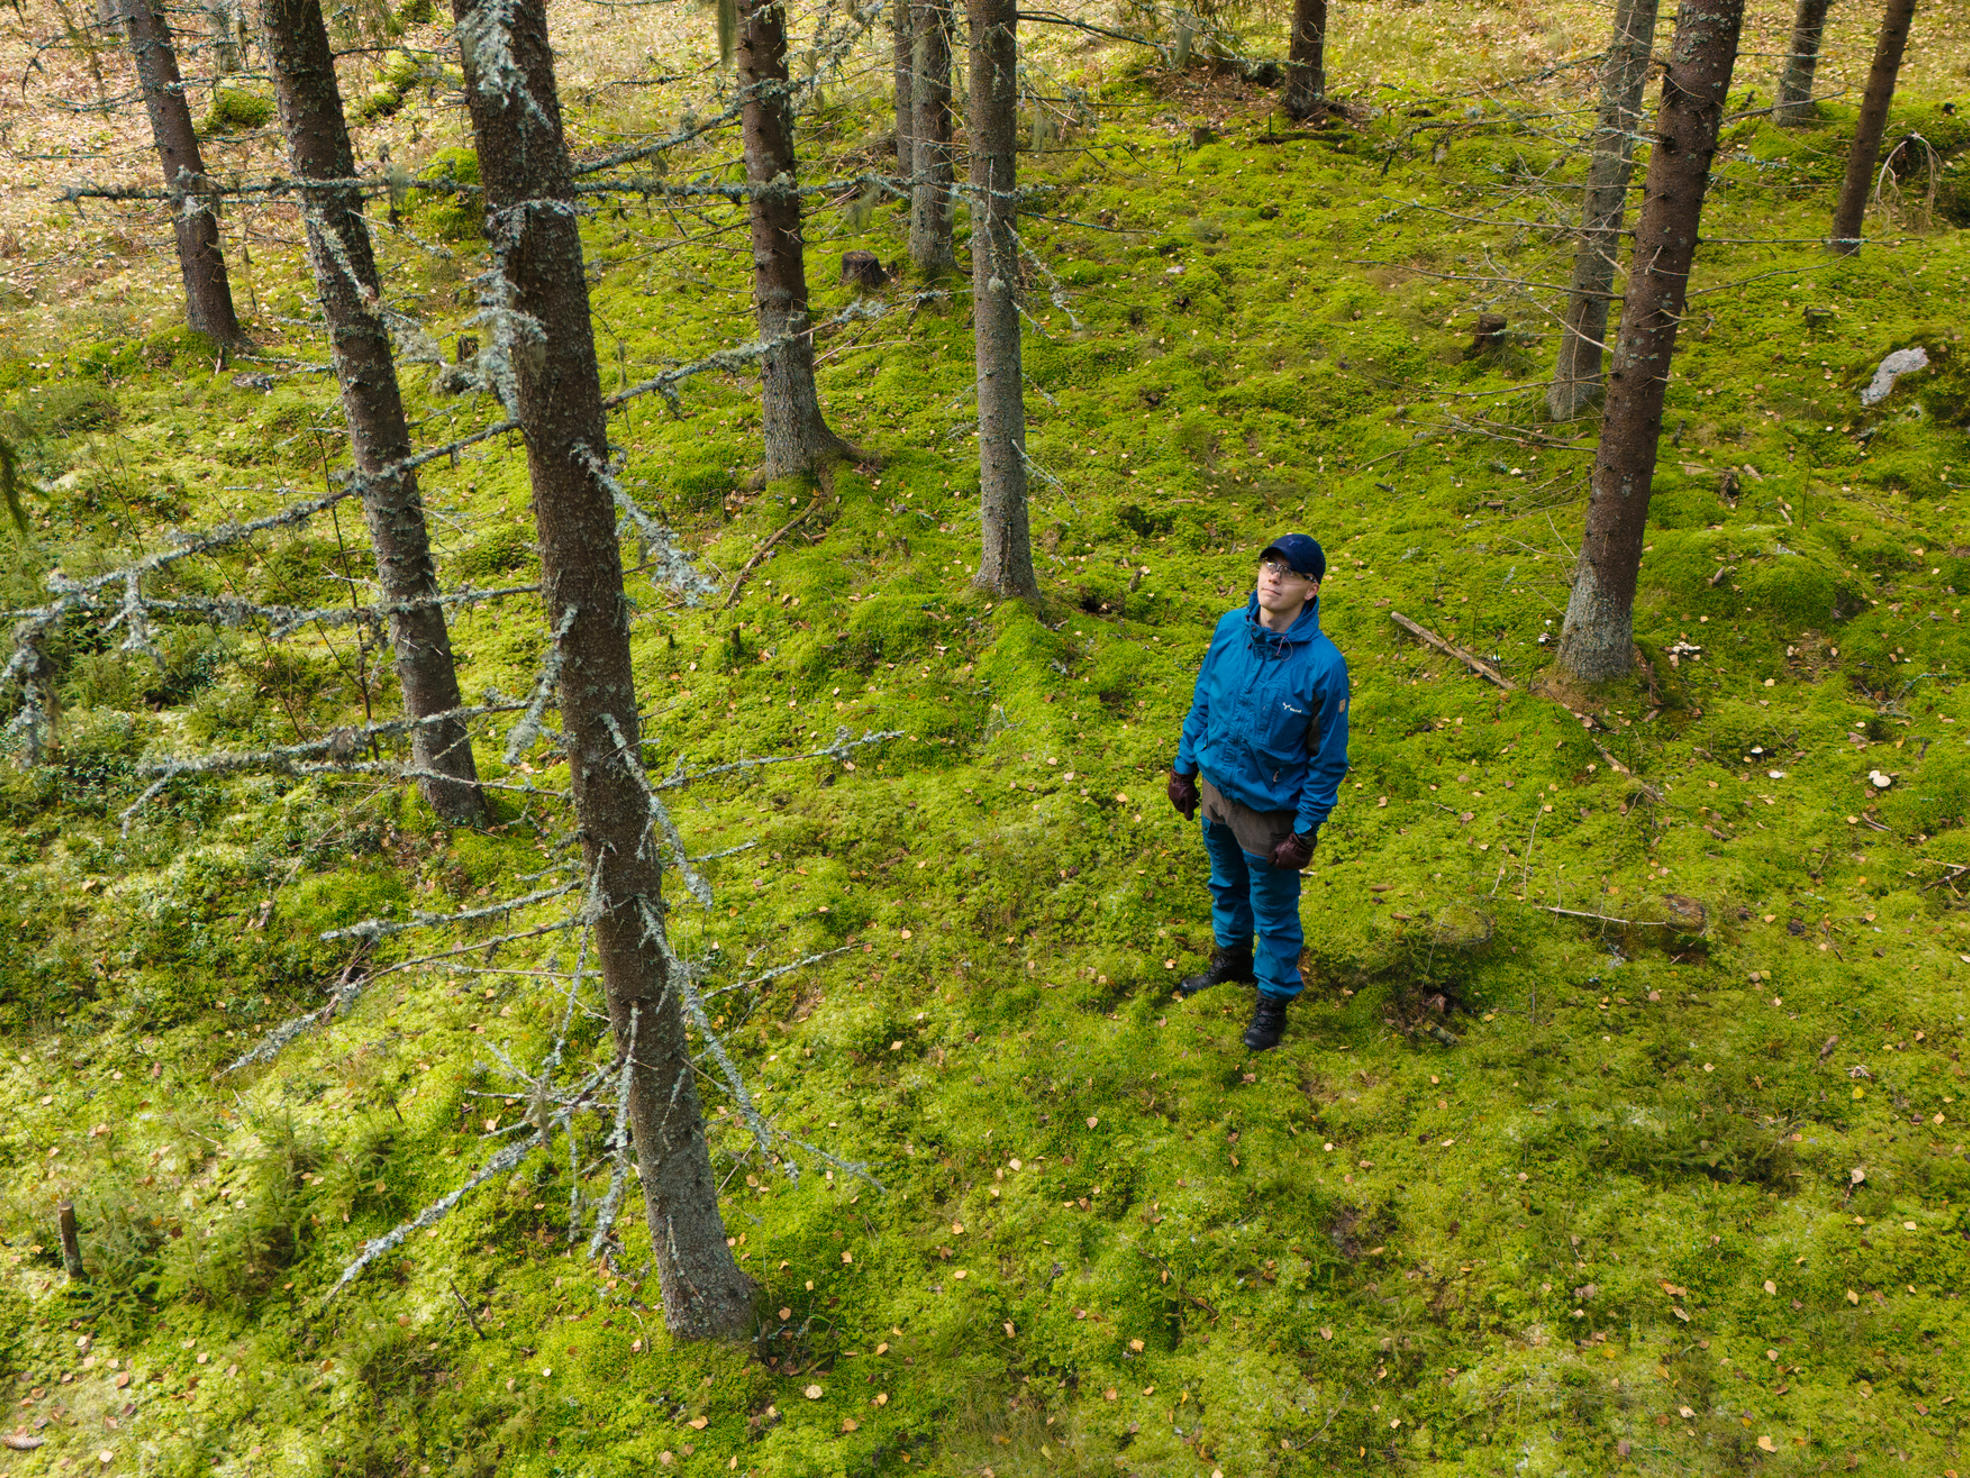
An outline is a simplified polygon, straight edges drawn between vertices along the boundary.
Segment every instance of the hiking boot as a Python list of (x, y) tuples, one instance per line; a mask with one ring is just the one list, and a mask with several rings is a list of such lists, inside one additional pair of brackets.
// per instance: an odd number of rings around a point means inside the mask
[(1243, 1035), (1244, 1044), (1253, 1052), (1269, 1050), (1278, 1045), (1285, 1029), (1288, 998), (1268, 995), (1262, 992), (1258, 996), (1251, 1021)]
[(1209, 965), (1204, 971), (1181, 979), (1175, 988), (1179, 997), (1188, 998), (1212, 986), (1226, 982), (1253, 983), (1255, 979), (1252, 947), (1248, 944), (1240, 947), (1214, 947)]

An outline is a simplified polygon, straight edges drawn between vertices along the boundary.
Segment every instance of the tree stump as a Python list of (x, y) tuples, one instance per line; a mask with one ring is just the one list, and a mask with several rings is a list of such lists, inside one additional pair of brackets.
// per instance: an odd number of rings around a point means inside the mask
[(1498, 352), (1504, 346), (1508, 320), (1503, 314), (1483, 313), (1478, 316), (1472, 341), (1464, 353), (1467, 359)]
[(888, 275), (878, 258), (873, 252), (858, 249), (843, 253), (841, 259), (840, 283), (847, 285), (853, 285), (863, 289), (873, 290), (883, 287), (889, 280)]
[(86, 1273), (81, 1254), (77, 1218), (72, 1201), (63, 1201), (58, 1208), (58, 1231), (63, 1264), (68, 1277), (73, 1281), (80, 1282), (86, 1280)]

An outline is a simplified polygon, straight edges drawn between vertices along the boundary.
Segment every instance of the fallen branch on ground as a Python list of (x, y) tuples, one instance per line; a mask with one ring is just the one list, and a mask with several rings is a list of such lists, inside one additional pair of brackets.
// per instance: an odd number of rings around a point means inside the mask
[(1390, 614), (1393, 620), (1404, 629), (1427, 644), (1457, 659), (1478, 675), (1505, 691), (1517, 691), (1516, 685), (1502, 675), (1494, 666), (1465, 649), (1448, 641), (1399, 612), (1391, 610)]
[(1625, 927), (1652, 927), (1673, 928), (1682, 927), (1673, 921), (1633, 920), (1604, 915), (1588, 911), (1573, 910), (1553, 905), (1538, 905), (1542, 911), (1564, 916), (1582, 918)]
[(720, 609), (728, 610), (736, 603), (749, 576), (780, 540), (785, 535), (807, 519), (820, 505), (823, 495), (817, 491), (809, 504), (768, 538), (740, 570), (730, 593)]

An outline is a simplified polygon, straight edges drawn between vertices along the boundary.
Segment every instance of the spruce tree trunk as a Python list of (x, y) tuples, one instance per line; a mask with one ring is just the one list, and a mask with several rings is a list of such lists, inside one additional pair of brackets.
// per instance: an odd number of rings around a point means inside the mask
[(913, 174), (912, 138), (914, 126), (914, 14), (910, 0), (892, 0), (893, 59), (896, 149), (899, 175), (907, 181)]
[(243, 62), (241, 43), (242, 26), (230, 0), (208, 0), (206, 12), (217, 72), (222, 76), (233, 75), (242, 70)]
[(762, 358), (764, 474), (768, 480), (811, 471), (821, 464), (850, 455), (849, 447), (829, 429), (819, 406), (813, 371), (812, 326), (805, 275), (801, 201), (798, 194), (783, 0), (740, 0), (740, 33), (735, 60), (742, 101), (742, 138), (747, 177), (754, 191), (749, 207), (756, 319), (762, 340), (781, 341)]
[(1325, 36), (1328, 20), (1328, 0), (1295, 0), (1292, 22), (1283, 106), (1288, 116), (1302, 122), (1321, 112), (1325, 108), (1326, 84), (1324, 58)]
[(1586, 521), (1558, 655), (1560, 670), (1583, 682), (1599, 682), (1623, 676), (1633, 665), (1633, 604), (1666, 388), (1698, 237), (1701, 212), (1739, 42), (1745, 0), (1682, 0), (1663, 84), (1627, 290), (1609, 373), (1607, 396)]
[(1854, 254), (1860, 247), (1862, 226), (1899, 71), (1915, 9), (1915, 0), (1888, 0), (1835, 215), (1829, 248), (1838, 254)]
[[(262, 0), (264, 36), (292, 165), (300, 183), (311, 265), (326, 319), (357, 471), (363, 477), (362, 502), (388, 621), (393, 656), (406, 711), (413, 719), (446, 713), (462, 706), (449, 636), (414, 470), (393, 471), (413, 454), (381, 301), (382, 288), (363, 211), (362, 196), (319, 0)], [(421, 790), (439, 815), (454, 825), (483, 825), (487, 819), (466, 725), (456, 717), (414, 731), (413, 758)]]
[(1038, 593), (1030, 546), (1027, 503), (1026, 436), (1017, 291), (1020, 278), (1017, 244), (1014, 240), (1017, 118), (1017, 0), (969, 0), (971, 184), (974, 192), (971, 241), (981, 476), (982, 550), (975, 584), (1000, 596), (1034, 598)]
[(1810, 122), (1818, 111), (1812, 100), (1812, 90), (1830, 0), (1798, 0), (1789, 49), (1778, 81), (1778, 97), (1773, 113), (1774, 121), (1783, 125), (1800, 125)]
[(953, 168), (951, 96), (951, 0), (918, 0), (912, 8), (915, 16), (913, 64), (913, 189), (908, 248), (913, 262), (926, 274), (936, 275), (956, 269), (953, 242)]
[(217, 216), (165, 17), (152, 0), (121, 0), (120, 13), (169, 196), (190, 327), (227, 347), (244, 340), (235, 312), (219, 236)]
[(1599, 391), (1609, 306), (1632, 168), (1634, 139), (1644, 121), (1642, 100), (1657, 18), (1658, 0), (1617, 0), (1614, 31), (1602, 72), (1599, 116), (1584, 195), (1582, 218), (1554, 381), (1547, 394), (1548, 415), (1555, 421), (1578, 415)]
[(510, 352), (513, 383), (499, 388), (515, 402), (526, 442), (547, 620), (562, 653), (559, 701), (576, 818), (595, 891), (594, 938), (617, 1049), (631, 1063), (629, 1116), (667, 1324), (676, 1337), (742, 1337), (751, 1325), (751, 1289), (725, 1242), (679, 998), (653, 927), (663, 919), (659, 866), (640, 777), (640, 739), (615, 504), (603, 477), (609, 453), (574, 194), (556, 92), (543, 0), (453, 0), (467, 96), (480, 163), (502, 321), (492, 326)]

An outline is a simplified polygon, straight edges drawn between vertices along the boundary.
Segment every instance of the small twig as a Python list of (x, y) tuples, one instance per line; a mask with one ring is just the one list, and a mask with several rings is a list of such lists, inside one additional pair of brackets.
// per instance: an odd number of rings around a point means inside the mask
[(1928, 891), (1936, 887), (1948, 884), (1952, 884), (1966, 873), (1970, 873), (1970, 864), (1963, 865), (1945, 864), (1950, 867), (1950, 871), (1943, 876), (1923, 886), (1922, 891)]
[(448, 1287), (471, 1326), (476, 1336), (482, 1341), (485, 1337), (483, 1331), (476, 1316), (453, 1282), (448, 1279)]
[(736, 577), (732, 590), (720, 609), (727, 610), (737, 601), (745, 583), (753, 571), (780, 540), (784, 536), (808, 518), (821, 504), (823, 496), (818, 490), (808, 505), (767, 539), (742, 568)]

